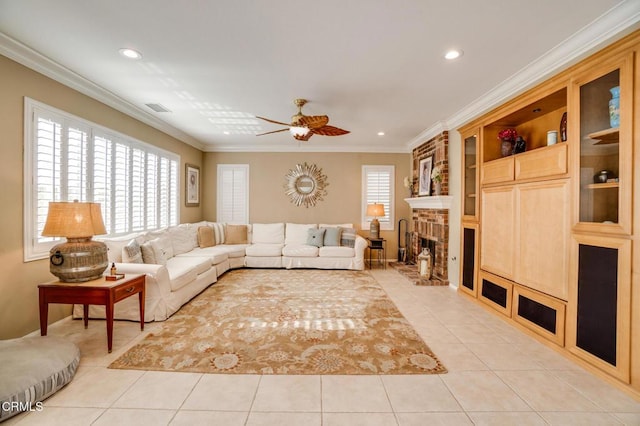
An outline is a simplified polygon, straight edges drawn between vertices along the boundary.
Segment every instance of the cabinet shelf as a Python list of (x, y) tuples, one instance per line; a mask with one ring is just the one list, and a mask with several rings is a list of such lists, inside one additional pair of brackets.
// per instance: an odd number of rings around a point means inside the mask
[(587, 187), (589, 189), (601, 189), (618, 188), (619, 186), (619, 182), (609, 182), (607, 183), (598, 183), (588, 184)]
[(604, 130), (588, 134), (588, 138), (596, 141), (595, 145), (604, 145), (618, 143), (619, 141), (619, 128), (610, 128)]

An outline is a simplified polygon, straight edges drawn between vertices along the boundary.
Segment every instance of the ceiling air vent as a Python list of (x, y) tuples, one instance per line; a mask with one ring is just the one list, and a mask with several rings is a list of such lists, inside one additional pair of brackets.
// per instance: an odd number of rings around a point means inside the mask
[(158, 113), (159, 113), (172, 112), (161, 104), (153, 103), (144, 104), (154, 111)]

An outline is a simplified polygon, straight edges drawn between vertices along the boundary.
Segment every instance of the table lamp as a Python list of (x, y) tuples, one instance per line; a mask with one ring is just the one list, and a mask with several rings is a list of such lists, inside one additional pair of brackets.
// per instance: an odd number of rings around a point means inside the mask
[(377, 203), (367, 205), (366, 216), (374, 217), (370, 225), (370, 239), (380, 239), (380, 224), (377, 217), (381, 217), (385, 215), (384, 209), (384, 205)]
[(92, 280), (100, 277), (108, 265), (107, 248), (103, 242), (93, 241), (92, 236), (107, 233), (104, 224), (99, 203), (80, 202), (76, 201), (72, 202), (50, 202), (46, 223), (41, 236), (66, 237), (67, 241), (53, 247), (50, 251), (50, 272), (62, 282), (83, 282)]

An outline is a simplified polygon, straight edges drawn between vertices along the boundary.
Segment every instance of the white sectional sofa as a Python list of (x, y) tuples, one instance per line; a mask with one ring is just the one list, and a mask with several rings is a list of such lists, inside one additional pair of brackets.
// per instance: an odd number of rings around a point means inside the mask
[[(227, 237), (227, 224), (204, 222), (180, 225), (155, 231), (101, 239), (108, 247), (109, 262), (114, 263), (119, 273), (146, 273), (145, 321), (160, 321), (165, 320), (191, 299), (217, 280), (226, 270), (245, 267), (256, 268), (305, 268), (364, 270), (364, 252), (367, 245), (366, 240), (357, 234), (351, 224), (330, 225), (281, 223), (257, 224), (248, 225), (244, 228), (229, 224), (229, 231), (234, 231), (233, 240)], [(115, 305), (114, 314), (115, 319), (139, 321), (138, 298), (128, 298)], [(105, 318), (104, 306), (90, 306), (89, 318)], [(74, 317), (81, 318), (83, 314), (82, 305), (75, 305), (73, 313)], [(207, 233), (214, 235), (213, 244), (205, 242)], [(245, 230), (244, 239), (237, 237), (237, 232)]]

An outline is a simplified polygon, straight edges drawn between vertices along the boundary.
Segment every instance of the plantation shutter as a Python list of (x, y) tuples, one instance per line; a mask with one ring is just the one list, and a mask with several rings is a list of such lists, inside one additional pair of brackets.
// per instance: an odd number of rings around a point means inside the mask
[(244, 224), (249, 223), (249, 165), (241, 165), (219, 164), (217, 172), (217, 222), (231, 223), (236, 224)]
[(179, 223), (179, 156), (108, 130), (35, 101), (25, 98), (25, 116), (30, 118), (25, 132), (24, 199), (24, 241), (24, 261), (44, 258), (58, 238), (41, 237), (48, 211), (49, 201), (91, 201), (100, 203), (106, 228), (109, 235), (122, 234), (174, 225)]
[(367, 205), (375, 203), (384, 205), (385, 216), (378, 218), (382, 229), (389, 230), (394, 230), (394, 218), (393, 187), (395, 179), (394, 166), (380, 165), (364, 165), (362, 169), (362, 179), (363, 183), (362, 188), (362, 224), (363, 228), (368, 229), (370, 221), (374, 218), (366, 216)]

